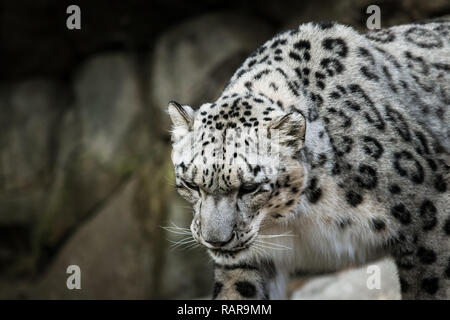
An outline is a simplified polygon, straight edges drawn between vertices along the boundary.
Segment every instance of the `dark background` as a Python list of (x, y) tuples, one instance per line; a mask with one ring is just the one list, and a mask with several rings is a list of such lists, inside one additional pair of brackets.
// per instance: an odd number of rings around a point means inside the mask
[[(185, 227), (189, 226), (191, 214), (188, 206), (174, 192), (170, 158), (169, 123), (164, 109), (171, 98), (194, 107), (216, 98), (234, 71), (249, 53), (278, 32), (308, 21), (336, 21), (350, 25), (366, 33), (366, 7), (375, 3), (381, 7), (381, 27), (443, 17), (450, 13), (450, 2), (443, 0), (415, 0), (381, 1), (358, 0), (326, 1), (214, 1), (210, 0), (190, 1), (70, 1), (19, 0), (0, 3), (0, 298), (121, 299), (183, 298), (206, 297), (211, 290), (211, 265), (201, 248), (171, 250), (169, 240), (180, 240), (160, 227), (173, 223)], [(69, 291), (66, 287), (66, 267), (71, 264), (79, 265), (82, 272), (82, 290)], [(71, 3), (81, 7), (81, 30), (68, 30), (66, 9)]]

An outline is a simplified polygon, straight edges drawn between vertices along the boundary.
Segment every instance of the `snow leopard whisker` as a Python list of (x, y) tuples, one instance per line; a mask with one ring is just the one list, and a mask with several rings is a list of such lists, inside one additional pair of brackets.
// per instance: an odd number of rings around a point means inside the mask
[(195, 242), (188, 242), (180, 244), (170, 247), (172, 248), (169, 249), (174, 250), (185, 250), (190, 247), (190, 246), (195, 244)]
[(281, 234), (267, 235), (263, 234), (265, 235), (260, 235), (257, 237), (265, 239), (270, 238), (288, 237), (296, 237), (297, 235), (292, 234), (288, 233), (285, 233)]
[(177, 226), (174, 222), (171, 222), (172, 226), (162, 226), (160, 227), (167, 231), (176, 234), (187, 235), (191, 235), (192, 233), (190, 229)]
[(171, 175), (165, 175), (164, 177), (167, 183), (172, 186), (175, 187), (175, 178)]
[(258, 243), (260, 242), (256, 243), (258, 245), (273, 249), (282, 250), (289, 250), (292, 248), (287, 247), (283, 247), (275, 246), (271, 244), (265, 243)]
[(170, 240), (168, 240), (169, 242), (175, 245), (186, 243), (187, 241), (192, 242), (190, 241), (196, 240), (190, 237), (185, 237), (187, 238), (184, 238), (180, 240), (176, 241)]
[(191, 232), (186, 231), (182, 231), (165, 227), (161, 227), (165, 230), (172, 233), (182, 235), (191, 235)]
[(193, 249), (201, 247), (201, 245), (197, 242), (195, 243), (190, 245), (185, 248), (184, 249), (188, 251), (189, 250), (193, 250)]
[(293, 249), (287, 246), (276, 243), (263, 241), (264, 240), (255, 240), (256, 243), (271, 246), (282, 249), (290, 249), (288, 250)]
[(192, 206), (180, 205), (173, 205), (173, 207), (178, 208), (190, 210), (192, 210)]
[(172, 221), (169, 222), (172, 224), (172, 227), (180, 230), (190, 230), (190, 228), (187, 228), (181, 227), (177, 225)]
[(267, 246), (259, 244), (254, 243), (253, 246), (254, 248), (258, 248), (258, 249), (262, 250), (263, 253), (267, 251), (265, 250), (285, 250), (287, 249), (280, 248), (276, 248), (269, 246)]
[(289, 249), (283, 248), (275, 247), (267, 245), (260, 244), (258, 243), (254, 243), (253, 246), (264, 250), (269, 250), (280, 251), (284, 251)]
[(186, 245), (196, 242), (196, 240), (190, 237), (187, 237), (182, 239), (178, 241), (167, 240), (171, 243), (172, 243), (171, 248), (172, 249), (173, 249)]

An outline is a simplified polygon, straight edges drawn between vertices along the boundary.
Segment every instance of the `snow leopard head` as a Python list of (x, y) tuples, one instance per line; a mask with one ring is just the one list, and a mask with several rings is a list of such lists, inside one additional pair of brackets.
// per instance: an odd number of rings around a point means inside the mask
[(302, 114), (292, 106), (289, 112), (284, 111), (270, 100), (261, 96), (235, 94), (230, 96), (223, 96), (214, 103), (203, 104), (196, 112), (190, 106), (183, 106), (175, 102), (170, 102), (168, 110), (173, 123), (172, 136), (173, 151), (172, 155), (178, 192), (193, 205), (194, 213), (191, 229), (194, 238), (208, 249), (213, 258), (222, 259), (233, 258), (246, 252), (264, 247), (258, 239), (272, 227), (287, 219), (300, 198), (300, 194), (304, 188), (304, 169), (299, 159), (304, 140), (306, 122)]

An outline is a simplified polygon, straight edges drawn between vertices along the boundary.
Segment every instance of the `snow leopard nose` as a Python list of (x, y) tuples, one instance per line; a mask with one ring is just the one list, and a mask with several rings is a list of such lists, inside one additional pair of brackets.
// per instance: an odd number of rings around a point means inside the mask
[(236, 220), (236, 213), (234, 209), (235, 205), (233, 200), (226, 197), (220, 196), (207, 195), (203, 200), (201, 204), (200, 214), (201, 224), (201, 236), (206, 244), (215, 248), (223, 247), (233, 240)]
[(225, 241), (218, 241), (213, 238), (214, 239), (204, 239), (207, 243), (216, 248), (224, 247), (226, 245), (232, 241), (234, 237), (234, 233), (232, 233), (230, 237)]

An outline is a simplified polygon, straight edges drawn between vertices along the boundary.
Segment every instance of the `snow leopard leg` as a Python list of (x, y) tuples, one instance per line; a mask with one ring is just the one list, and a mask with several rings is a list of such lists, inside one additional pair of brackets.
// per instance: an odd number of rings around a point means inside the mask
[(276, 268), (275, 264), (271, 261), (262, 261), (258, 263), (226, 265), (215, 264), (215, 282), (213, 295), (213, 299), (227, 300), (254, 299), (262, 300), (275, 299), (281, 299), (285, 298), (286, 290), (286, 281), (285, 276), (281, 271)]
[(395, 258), (398, 269), (402, 298), (405, 300), (417, 299), (421, 300), (430, 299), (450, 299), (450, 256), (448, 252), (448, 240), (444, 239), (441, 241), (424, 241), (426, 242), (417, 241), (417, 235), (415, 241), (403, 243), (400, 250), (396, 250)]

